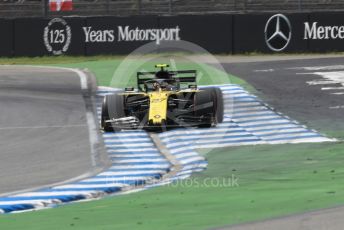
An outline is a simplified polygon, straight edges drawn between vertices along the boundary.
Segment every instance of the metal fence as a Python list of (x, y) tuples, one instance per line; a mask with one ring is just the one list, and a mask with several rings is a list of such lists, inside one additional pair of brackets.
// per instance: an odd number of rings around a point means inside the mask
[(252, 0), (73, 0), (73, 6), (74, 10), (70, 12), (50, 12), (48, 6), (48, 0), (0, 0), (0, 17), (6, 17), (41, 16), (45, 17), (74, 15), (85, 16), (108, 15), (124, 16), (131, 15), (165, 15), (188, 14), (202, 14), (225, 13), (238, 13), (261, 12), (294, 12), (317, 11), (337, 11), (344, 10), (344, 0)]

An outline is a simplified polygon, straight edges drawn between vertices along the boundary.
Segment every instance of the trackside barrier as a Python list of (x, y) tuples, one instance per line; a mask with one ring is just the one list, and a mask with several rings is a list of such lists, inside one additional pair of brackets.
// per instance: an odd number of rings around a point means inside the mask
[(251, 52), (273, 53), (278, 52), (315, 52), (344, 51), (343, 41), (344, 37), (344, 21), (342, 24), (344, 13), (323, 12), (321, 13), (263, 14), (203, 15), (153, 16), (115, 17), (114, 16), (92, 17), (37, 18), (0, 19), (0, 28), (2, 32), (0, 39), (0, 56), (24, 56), (67, 55), (128, 54), (137, 48), (149, 42), (154, 42), (158, 48), (162, 42), (184, 40), (197, 44), (214, 54), (237, 54)]
[(14, 22), (13, 20), (1, 19), (0, 20), (0, 28), (2, 32), (2, 36), (0, 36), (0, 56), (12, 56), (14, 53), (13, 49), (14, 45), (14, 38), (13, 34)]

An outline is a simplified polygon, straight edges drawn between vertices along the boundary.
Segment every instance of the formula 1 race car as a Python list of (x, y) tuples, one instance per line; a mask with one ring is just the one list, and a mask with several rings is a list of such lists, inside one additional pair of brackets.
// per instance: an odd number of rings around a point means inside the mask
[(132, 88), (125, 88), (125, 91), (120, 91), (110, 95), (106, 95), (102, 103), (101, 124), (101, 128), (105, 131), (117, 131), (123, 129), (136, 129), (141, 128), (154, 130), (158, 129), (163, 130), (170, 127), (187, 127), (191, 126), (206, 127), (212, 127), (223, 121), (223, 114), (224, 112), (222, 92), (219, 88), (213, 87), (198, 88), (196, 82), (197, 75), (195, 70), (169, 71), (165, 69), (170, 66), (164, 64), (155, 65), (156, 68), (160, 68), (160, 70), (153, 72), (137, 72), (137, 89)]

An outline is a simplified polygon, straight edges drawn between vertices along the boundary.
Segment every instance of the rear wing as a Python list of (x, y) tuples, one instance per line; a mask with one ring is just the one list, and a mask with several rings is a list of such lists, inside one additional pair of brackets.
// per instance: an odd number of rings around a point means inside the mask
[[(196, 84), (197, 76), (197, 71), (195, 70), (181, 70), (179, 71), (168, 71), (169, 76), (170, 77), (165, 80), (175, 80), (178, 84), (183, 83), (181, 84), (187, 85), (187, 89), (191, 84), (193, 87), (197, 87), (197, 82)], [(137, 81), (138, 89), (143, 92), (143, 86), (146, 81), (156, 79), (155, 72), (151, 71), (153, 72), (137, 72)]]

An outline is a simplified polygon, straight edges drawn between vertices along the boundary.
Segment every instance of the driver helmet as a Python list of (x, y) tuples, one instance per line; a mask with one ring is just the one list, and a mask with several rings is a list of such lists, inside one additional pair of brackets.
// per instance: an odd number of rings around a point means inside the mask
[(157, 91), (160, 89), (161, 89), (161, 84), (160, 86), (159, 82), (154, 82), (153, 85), (153, 89)]

